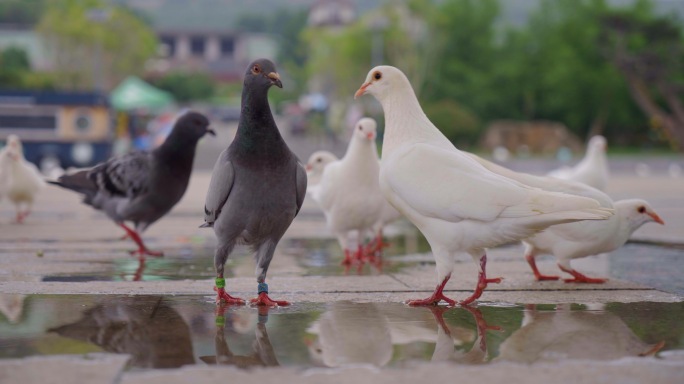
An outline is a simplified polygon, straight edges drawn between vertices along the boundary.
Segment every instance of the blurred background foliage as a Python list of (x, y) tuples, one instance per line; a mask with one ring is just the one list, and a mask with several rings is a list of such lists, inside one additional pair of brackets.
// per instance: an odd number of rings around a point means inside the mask
[[(287, 86), (282, 92), (274, 93), (275, 103), (296, 102), (303, 94), (318, 93), (328, 96), (331, 107), (352, 105), (352, 96), (372, 66), (380, 64), (394, 65), (406, 72), (429, 116), (455, 142), (475, 143), (492, 120), (548, 120), (562, 123), (582, 139), (601, 133), (616, 145), (637, 145), (647, 142), (676, 149), (684, 149), (683, 54), (682, 19), (656, 10), (656, 0), (538, 0), (533, 7), (520, 10), (503, 0), (383, 1), (358, 16), (354, 22), (330, 29), (308, 24), (308, 7), (285, 7), (274, 12), (248, 12), (240, 15), (235, 28), (275, 36), (280, 53), (275, 59)], [(34, 22), (41, 33), (56, 44), (58, 70), (52, 74), (33, 74), (17, 50), (8, 49), (1, 55), (0, 78), (5, 85), (28, 88), (52, 87), (76, 89), (95, 85), (97, 70), (105, 74), (106, 88), (130, 74), (144, 75), (146, 61), (155, 56), (158, 42), (147, 21), (123, 1), (87, 0), (11, 0), (0, 3), (0, 22), (19, 20)], [(215, 99), (228, 100), (238, 88), (217, 84), (201, 74), (171, 72), (151, 81), (172, 93), (181, 102)], [(505, 18), (513, 11), (527, 12), (522, 22), (511, 22)], [(366, 112), (381, 119), (380, 109), (365, 101)], [(107, 13), (92, 13), (107, 4)]]

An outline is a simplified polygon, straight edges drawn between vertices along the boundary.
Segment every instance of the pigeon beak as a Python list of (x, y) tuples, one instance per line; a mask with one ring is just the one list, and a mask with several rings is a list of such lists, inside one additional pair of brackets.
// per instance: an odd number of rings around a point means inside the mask
[(651, 213), (647, 213), (655, 222), (660, 224), (663, 225), (665, 224), (663, 220), (654, 212), (649, 212)]
[(367, 136), (368, 140), (373, 140), (374, 138), (374, 134), (372, 133), (368, 133)]
[(208, 135), (209, 133), (210, 135), (215, 137), (216, 136), (216, 132), (212, 129), (208, 128), (207, 131)]
[(354, 99), (356, 99), (361, 96), (365, 94), (366, 90), (367, 87), (371, 85), (371, 83), (364, 83), (356, 92), (354, 95)]
[(310, 164), (306, 164), (305, 167), (306, 172), (308, 172), (312, 170), (313, 168)]
[(273, 84), (280, 88), (283, 88), (280, 78), (279, 74), (276, 72), (271, 72), (266, 76), (271, 80)]

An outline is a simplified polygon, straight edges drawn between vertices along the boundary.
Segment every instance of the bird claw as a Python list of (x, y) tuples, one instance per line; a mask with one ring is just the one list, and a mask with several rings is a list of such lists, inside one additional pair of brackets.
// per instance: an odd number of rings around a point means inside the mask
[(226, 293), (224, 288), (214, 287), (214, 291), (218, 293), (217, 294), (216, 302), (218, 306), (229, 305), (245, 305), (245, 300), (237, 297), (233, 297)]
[(441, 294), (435, 295), (434, 293), (433, 295), (425, 299), (407, 300), (405, 303), (410, 306), (439, 306), (440, 301), (444, 300), (448, 306), (456, 306), (456, 301), (451, 299)]
[(288, 306), (292, 303), (282, 300), (274, 300), (270, 298), (266, 292), (261, 292), (257, 297), (250, 300), (250, 305), (274, 307), (279, 306)]
[(161, 251), (154, 251), (144, 248), (143, 249), (133, 250), (128, 252), (133, 256), (137, 256), (136, 255), (141, 257), (144, 258), (144, 256), (160, 257), (164, 257), (164, 253)]
[(559, 280), (560, 278), (559, 276), (551, 275), (540, 275), (542, 274), (535, 276), (535, 279), (538, 281), (552, 281)]
[(588, 277), (577, 271), (573, 269), (567, 269), (560, 265), (561, 270), (572, 275), (574, 277), (570, 279), (563, 279), (567, 283), (579, 283), (600, 284), (604, 283), (609, 279), (603, 278), (592, 278)]

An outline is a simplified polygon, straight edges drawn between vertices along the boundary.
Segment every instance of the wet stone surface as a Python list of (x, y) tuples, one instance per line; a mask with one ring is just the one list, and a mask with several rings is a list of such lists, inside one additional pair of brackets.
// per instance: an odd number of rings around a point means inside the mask
[(14, 295), (14, 302), (6, 293), (3, 298), (5, 316), (0, 316), (0, 358), (103, 352), (131, 354), (127, 371), (199, 365), (326, 367), (365, 365), (380, 367), (399, 367), (414, 361), (446, 361), (458, 364), (478, 364), (502, 361), (523, 363), (554, 362), (581, 359), (604, 361), (684, 350), (684, 303), (635, 303), (528, 305), (485, 303), (476, 308), (412, 308), (399, 303), (356, 303), (344, 301), (329, 303), (297, 303), (291, 307), (271, 309), (243, 307), (216, 308), (211, 297), (183, 296)]

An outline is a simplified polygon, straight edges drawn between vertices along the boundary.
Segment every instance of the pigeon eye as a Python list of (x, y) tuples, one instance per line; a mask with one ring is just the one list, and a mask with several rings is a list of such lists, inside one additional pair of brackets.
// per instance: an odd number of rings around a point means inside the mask
[(639, 213), (644, 213), (646, 209), (645, 208), (644, 206), (639, 206), (641, 207), (637, 207), (639, 208), (637, 209)]
[(256, 74), (260, 73), (261, 70), (259, 65), (257, 64), (255, 64), (252, 69), (252, 71), (255, 75)]
[(362, 126), (359, 125), (358, 128), (359, 132), (360, 131), (362, 130)]
[(382, 76), (381, 72), (376, 72), (373, 74), (373, 78), (376, 80), (380, 80), (382, 77)]
[(317, 162), (321, 163), (319, 162), (322, 162), (322, 160), (323, 159), (319, 158), (318, 157)]

